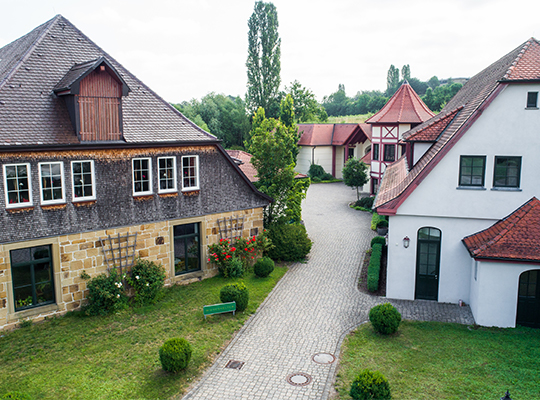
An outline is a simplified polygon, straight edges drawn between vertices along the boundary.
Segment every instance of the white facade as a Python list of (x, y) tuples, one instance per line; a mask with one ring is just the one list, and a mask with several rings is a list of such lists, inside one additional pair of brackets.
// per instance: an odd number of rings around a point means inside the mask
[[(514, 326), (516, 317), (517, 281), (523, 268), (534, 269), (530, 266), (502, 263), (478, 262), (476, 280), (474, 274), (475, 264), (461, 240), (465, 237), (487, 228), (508, 215), (533, 197), (540, 197), (540, 158), (537, 153), (540, 148), (540, 109), (525, 109), (528, 91), (540, 91), (540, 84), (514, 84), (506, 87), (493, 101), (463, 136), (398, 208), (395, 216), (390, 216), (387, 285), (387, 296), (391, 298), (415, 299), (417, 244), (418, 230), (423, 227), (437, 227), (442, 233), (438, 282), (438, 301), (456, 303), (460, 300), (470, 304), (477, 323), (484, 325)], [(494, 161), (496, 156), (521, 156), (520, 188), (502, 190), (493, 187)], [(484, 188), (470, 188), (458, 187), (460, 156), (486, 156)], [(406, 236), (410, 238), (410, 248), (404, 248), (402, 239)], [(423, 152), (425, 147), (415, 145), (414, 153)]]
[(297, 173), (307, 174), (311, 165), (314, 164), (321, 165), (327, 173), (332, 173), (332, 146), (300, 146), (299, 153), (297, 159), (297, 164), (295, 170)]

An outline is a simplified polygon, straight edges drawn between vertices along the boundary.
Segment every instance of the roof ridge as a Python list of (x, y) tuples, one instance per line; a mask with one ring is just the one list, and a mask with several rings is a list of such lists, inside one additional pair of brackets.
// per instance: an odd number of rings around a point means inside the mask
[[(412, 133), (408, 133), (413, 130), (405, 132), (403, 140), (407, 141), (413, 138), (429, 128), (441, 122), (447, 118), (453, 116), (452, 120), (456, 117), (456, 114), (465, 106), (461, 105), (449, 111), (442, 113), (440, 113), (424, 123), (427, 124), (416, 130)], [(452, 122), (451, 120), (443, 130), (441, 134), (445, 131)], [(437, 138), (437, 141), (440, 136)]]
[(522, 49), (521, 50), (512, 63), (511, 63), (502, 79), (508, 79), (508, 78), (517, 64), (523, 56), (526, 51), (529, 47), (531, 42), (531, 38), (522, 45)]
[(31, 31), (15, 40), (7, 44), (6, 46), (10, 45), (18, 41), (31, 34), (32, 32), (44, 27), (44, 29), (33, 42), (33, 43), (29, 45), (24, 54), (15, 64), (11, 69), (0, 82), (0, 90), (19, 69), (28, 58), (29, 58), (33, 51), (37, 46), (43, 39), (50, 30), (53, 25), (62, 17), (59, 13), (57, 15), (48, 21), (39, 26), (35, 28)]

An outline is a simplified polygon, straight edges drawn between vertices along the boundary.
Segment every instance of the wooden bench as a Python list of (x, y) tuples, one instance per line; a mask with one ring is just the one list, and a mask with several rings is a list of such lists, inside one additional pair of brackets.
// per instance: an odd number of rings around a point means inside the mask
[(213, 305), (207, 305), (203, 306), (203, 312), (205, 319), (209, 315), (219, 314), (229, 312), (233, 312), (233, 315), (235, 315), (236, 307), (236, 302), (234, 301), (232, 302), (215, 304)]

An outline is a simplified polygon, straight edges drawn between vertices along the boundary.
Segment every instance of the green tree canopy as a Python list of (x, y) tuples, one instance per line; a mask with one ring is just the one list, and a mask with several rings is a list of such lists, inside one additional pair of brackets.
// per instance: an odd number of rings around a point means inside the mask
[(365, 163), (356, 158), (349, 158), (346, 163), (342, 171), (344, 183), (348, 186), (356, 188), (357, 192), (357, 199), (359, 199), (359, 187), (361, 187), (368, 182), (367, 167)]
[(316, 101), (315, 96), (310, 90), (304, 87), (296, 79), (290, 86), (285, 88), (287, 94), (290, 94), (294, 103), (294, 110), (295, 118), (298, 123), (309, 123), (326, 122), (328, 118), (326, 110)]
[(389, 96), (393, 95), (398, 88), (399, 86), (399, 69), (393, 65), (392, 64), (389, 68), (387, 75), (387, 89), (386, 93), (388, 97)]
[(281, 64), (280, 63), (280, 47), (281, 41), (278, 31), (278, 19), (276, 7), (271, 3), (265, 3), (261, 1), (256, 1), (254, 10), (248, 22), (248, 56), (246, 64), (248, 78), (246, 104), (251, 115), (260, 107), (264, 108), (269, 116), (275, 117), (279, 116), (279, 93)]
[(407, 80), (407, 81), (411, 79), (410, 65), (408, 64), (403, 66), (401, 72), (402, 76), (402, 80)]

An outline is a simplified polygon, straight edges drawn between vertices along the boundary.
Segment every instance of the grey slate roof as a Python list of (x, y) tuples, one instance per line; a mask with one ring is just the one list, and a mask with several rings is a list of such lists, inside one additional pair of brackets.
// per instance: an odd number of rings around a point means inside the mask
[(8, 146), (28, 146), (80, 144), (73, 129), (64, 100), (55, 96), (53, 90), (76, 64), (86, 63), (104, 57), (116, 70), (132, 91), (127, 96), (122, 98), (122, 111), (124, 140), (129, 143), (172, 142), (216, 142), (217, 138), (198, 127), (139, 80), (62, 16), (58, 15), (26, 35), (0, 49), (0, 148)]

